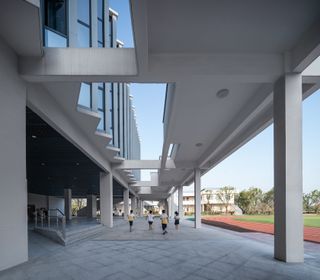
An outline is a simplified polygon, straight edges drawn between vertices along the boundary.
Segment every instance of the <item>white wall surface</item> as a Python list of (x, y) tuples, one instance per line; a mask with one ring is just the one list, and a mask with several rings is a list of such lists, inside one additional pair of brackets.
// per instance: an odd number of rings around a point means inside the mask
[(35, 208), (48, 208), (48, 200), (46, 195), (42, 195), (30, 193), (28, 193), (28, 205), (35, 205)]
[(53, 196), (49, 196), (31, 193), (28, 193), (28, 204), (31, 205), (35, 205), (35, 208), (58, 209), (64, 212), (64, 198), (55, 197)]
[(65, 209), (64, 211), (64, 198), (55, 197), (53, 196), (49, 196), (49, 209), (58, 209), (64, 213)]
[(17, 73), (17, 60), (15, 54), (7, 46), (0, 38), (0, 226), (0, 271), (28, 260), (27, 215), (27, 194), (26, 171), (26, 88), (25, 84), (20, 78)]

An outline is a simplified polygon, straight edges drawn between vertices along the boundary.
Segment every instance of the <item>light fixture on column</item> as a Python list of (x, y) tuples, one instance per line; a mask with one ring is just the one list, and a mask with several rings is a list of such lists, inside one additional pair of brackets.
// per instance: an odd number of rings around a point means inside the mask
[(229, 89), (220, 89), (216, 94), (217, 97), (221, 99), (227, 97), (229, 94)]

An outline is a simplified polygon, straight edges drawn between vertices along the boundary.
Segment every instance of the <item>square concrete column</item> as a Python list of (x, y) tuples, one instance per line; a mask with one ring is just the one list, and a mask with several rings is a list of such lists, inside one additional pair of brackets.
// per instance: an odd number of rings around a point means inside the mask
[(184, 214), (183, 207), (183, 186), (180, 186), (178, 189), (178, 210), (180, 218), (182, 218)]
[(195, 218), (194, 225), (195, 228), (201, 228), (201, 176), (200, 169), (195, 169), (194, 172), (194, 208), (195, 212), (194, 214)]
[(113, 182), (112, 173), (108, 173), (108, 174), (101, 172), (100, 175), (100, 206), (101, 220), (101, 224), (111, 228), (113, 227)]
[(274, 255), (276, 259), (288, 262), (303, 262), (304, 258), (303, 237), (302, 180), (302, 82), (300, 74), (287, 74), (276, 82), (274, 88), (274, 165), (275, 227)]
[(135, 210), (137, 210), (136, 207), (137, 209), (136, 204), (136, 198), (134, 195), (131, 199), (131, 211), (132, 209), (135, 215), (137, 211)]
[(124, 219), (127, 220), (127, 217), (129, 213), (129, 189), (124, 189), (123, 194), (124, 210)]
[(67, 221), (70, 221), (72, 218), (72, 189), (68, 188), (64, 189), (64, 196), (65, 212), (65, 216)]
[(87, 217), (90, 218), (96, 218), (97, 214), (97, 199), (96, 195), (87, 195)]
[(140, 215), (143, 216), (144, 214), (144, 201), (142, 200), (140, 200)]

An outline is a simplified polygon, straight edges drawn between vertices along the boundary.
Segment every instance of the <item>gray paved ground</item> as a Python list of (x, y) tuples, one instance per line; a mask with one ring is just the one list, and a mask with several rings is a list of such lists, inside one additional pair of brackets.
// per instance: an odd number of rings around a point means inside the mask
[(134, 231), (130, 234), (127, 223), (118, 223), (114, 229), (106, 231), (98, 237), (66, 247), (54, 243), (34, 233), (30, 232), (30, 260), (26, 263), (0, 273), (0, 279), (62, 279), (119, 279), (123, 280), (130, 279), (184, 279), (188, 280), (209, 279), (292, 279), (320, 279), (320, 245), (305, 242), (305, 264), (286, 264), (273, 259), (273, 236), (256, 233), (237, 233), (217, 228), (206, 226), (199, 230), (191, 228), (192, 223), (185, 221), (179, 231), (175, 231), (172, 224), (169, 225), (169, 235), (162, 236), (159, 221), (156, 221), (153, 232), (148, 231), (146, 220), (138, 219), (134, 224)]

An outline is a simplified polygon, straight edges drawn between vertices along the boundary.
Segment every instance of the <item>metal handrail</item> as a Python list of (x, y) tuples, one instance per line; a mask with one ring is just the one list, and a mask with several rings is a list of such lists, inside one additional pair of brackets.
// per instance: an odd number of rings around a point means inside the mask
[[(48, 209), (47, 211), (47, 215), (44, 214), (46, 213), (42, 210), (38, 211), (37, 209), (35, 212), (35, 228), (46, 228), (44, 227), (50, 228), (54, 228), (62, 233), (63, 238), (65, 238), (66, 234), (65, 230), (66, 226), (66, 218), (64, 214), (60, 209), (56, 208), (54, 209)], [(56, 215), (51, 215), (50, 213), (52, 212), (55, 211)], [(38, 216), (40, 216), (40, 225), (38, 222)], [(61, 220), (61, 223), (58, 222)]]

